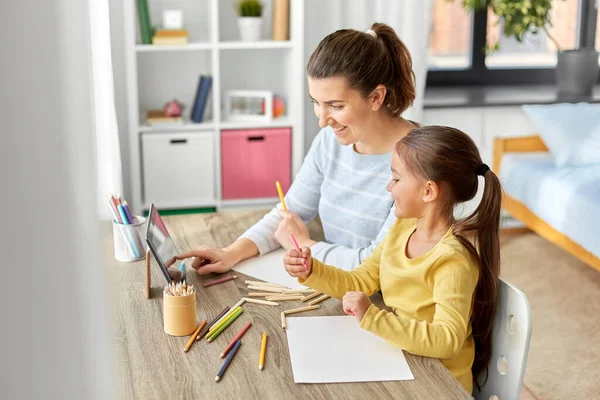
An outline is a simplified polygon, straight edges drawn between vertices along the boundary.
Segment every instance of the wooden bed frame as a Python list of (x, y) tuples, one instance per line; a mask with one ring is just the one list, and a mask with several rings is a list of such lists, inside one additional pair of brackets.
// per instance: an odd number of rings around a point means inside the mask
[[(503, 202), (503, 208), (511, 215), (525, 224), (529, 229), (568, 252), (583, 262), (600, 271), (600, 258), (586, 250), (566, 236), (553, 228), (528, 209), (523, 203), (505, 194)], [(549, 151), (539, 136), (527, 136), (516, 138), (496, 138), (494, 142), (493, 171), (498, 174), (501, 158), (506, 153), (528, 152), (541, 151)]]

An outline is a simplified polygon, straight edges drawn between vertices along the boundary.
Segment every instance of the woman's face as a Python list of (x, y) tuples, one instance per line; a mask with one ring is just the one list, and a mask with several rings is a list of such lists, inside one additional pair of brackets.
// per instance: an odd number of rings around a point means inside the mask
[(368, 127), (375, 115), (372, 99), (364, 99), (357, 90), (353, 89), (348, 86), (346, 78), (340, 77), (317, 79), (308, 77), (308, 83), (310, 96), (314, 105), (314, 112), (318, 119), (321, 129), (330, 126), (333, 130), (339, 143), (343, 145), (349, 145), (361, 141), (368, 132)]

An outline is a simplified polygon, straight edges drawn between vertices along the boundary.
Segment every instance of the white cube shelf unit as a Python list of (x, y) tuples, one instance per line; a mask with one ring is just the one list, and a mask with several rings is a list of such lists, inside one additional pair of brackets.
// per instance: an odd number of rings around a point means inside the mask
[[(221, 131), (230, 129), (291, 128), (291, 173), (294, 177), (301, 165), (304, 155), (304, 115), (303, 92), (305, 76), (304, 53), (304, 6), (302, 0), (290, 0), (289, 41), (271, 41), (273, 0), (264, 0), (262, 41), (240, 42), (234, 0), (148, 0), (151, 26), (161, 25), (163, 9), (179, 9), (183, 11), (184, 28), (189, 31), (189, 45), (160, 46), (140, 44), (136, 0), (124, 0), (124, 20), (126, 75), (129, 125), (128, 129), (130, 170), (131, 205), (137, 213), (147, 209), (152, 202), (163, 208), (187, 208), (214, 207), (218, 209), (256, 207), (273, 205), (278, 199), (274, 181), (272, 197), (247, 199), (223, 200), (221, 184)], [(270, 91), (284, 99), (286, 107), (285, 115), (268, 122), (238, 121), (225, 121), (223, 98), (228, 90), (257, 90)], [(147, 125), (143, 117), (148, 109), (160, 109), (173, 98), (184, 104), (184, 124), (156, 126)], [(189, 119), (200, 75), (210, 75), (213, 79), (203, 123), (193, 123)], [(240, 179), (244, 179), (244, 171), (240, 169)], [(159, 192), (164, 185), (164, 193)]]

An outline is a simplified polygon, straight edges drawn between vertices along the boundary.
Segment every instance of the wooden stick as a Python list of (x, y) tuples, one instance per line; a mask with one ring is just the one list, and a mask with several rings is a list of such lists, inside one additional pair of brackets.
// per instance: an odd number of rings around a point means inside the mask
[(297, 296), (274, 296), (266, 297), (265, 299), (269, 301), (290, 301), (299, 300), (303, 298), (302, 294)]
[(306, 296), (301, 299), (302, 302), (306, 302), (307, 301), (315, 298), (323, 294), (319, 292), (317, 292)]
[(151, 288), (151, 278), (150, 263), (151, 265), (150, 258), (150, 249), (148, 248), (146, 252), (146, 298), (150, 300)]
[(285, 312), (281, 312), (281, 317), (282, 329), (285, 330), (286, 330), (287, 327), (286, 322), (286, 316)]
[(221, 278), (205, 282), (203, 285), (204, 287), (208, 287), (213, 285), (229, 281), (234, 279), (237, 278), (237, 275), (230, 275)]
[(277, 306), (280, 304), (276, 302), (263, 300), (251, 298), (244, 298), (245, 302), (259, 304), (268, 305)]
[(288, 310), (283, 311), (283, 314), (288, 315), (302, 312), (307, 311), (318, 309), (320, 308), (320, 305), (315, 305), (311, 306), (308, 306), (294, 309)]
[(317, 291), (313, 289), (309, 289), (311, 290), (283, 290), (282, 293), (287, 294), (309, 294), (314, 293)]
[(267, 282), (257, 281), (246, 280), (245, 283), (246, 285), (259, 286), (267, 286), (280, 287), (283, 289), (289, 289), (289, 288), (283, 285), (272, 283)]
[(324, 295), (308, 303), (310, 307), (325, 300), (331, 297), (328, 295)]
[(267, 292), (280, 293), (285, 289), (281, 288), (273, 287), (261, 286), (248, 286), (248, 290), (254, 290)]
[(197, 328), (192, 335), (186, 345), (183, 352), (187, 352), (191, 347), (194, 342), (198, 336), (200, 332), (205, 325), (207, 321), (203, 320), (198, 326)]
[(255, 292), (248, 293), (247, 297), (265, 297), (272, 296), (275, 294), (272, 292), (260, 293), (256, 292)]

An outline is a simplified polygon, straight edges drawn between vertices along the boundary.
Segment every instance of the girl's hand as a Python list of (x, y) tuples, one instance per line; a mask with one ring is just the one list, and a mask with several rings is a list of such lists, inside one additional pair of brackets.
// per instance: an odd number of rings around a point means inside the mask
[[(304, 280), (308, 278), (312, 271), (312, 262), (311, 251), (309, 247), (302, 247), (302, 252), (292, 249), (287, 250), (283, 260), (285, 268), (289, 275), (293, 277), (299, 277)], [(304, 262), (308, 267), (308, 269), (305, 267)]]
[(310, 239), (308, 229), (306, 225), (298, 215), (290, 211), (280, 210), (279, 214), (282, 218), (277, 229), (273, 235), (285, 250), (293, 248), (293, 245), (290, 240), (290, 234), (293, 234), (297, 241), (300, 247), (310, 247), (316, 242)]
[(361, 292), (356, 292), (347, 292), (344, 296), (342, 300), (343, 309), (346, 314), (350, 314), (355, 316), (359, 323), (361, 322), (364, 316), (371, 304), (369, 297), (365, 294)]

